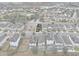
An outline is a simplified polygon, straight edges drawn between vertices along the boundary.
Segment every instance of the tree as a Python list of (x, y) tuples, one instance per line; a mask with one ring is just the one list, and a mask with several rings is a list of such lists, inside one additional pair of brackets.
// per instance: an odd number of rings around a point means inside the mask
[(37, 24), (36, 31), (37, 32), (42, 31), (42, 25), (41, 24)]

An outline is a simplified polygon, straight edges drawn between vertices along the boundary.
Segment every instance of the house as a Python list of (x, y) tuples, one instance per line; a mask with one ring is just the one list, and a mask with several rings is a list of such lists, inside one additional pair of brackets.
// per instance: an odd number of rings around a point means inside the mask
[(70, 34), (70, 38), (72, 41), (73, 45), (79, 47), (79, 34), (77, 33), (72, 33)]
[(61, 36), (64, 42), (64, 46), (63, 49), (66, 48), (67, 48), (67, 51), (70, 52), (71, 51), (72, 53), (73, 49), (73, 44), (70, 38), (69, 37), (68, 33), (62, 33), (62, 35)]
[(19, 46), (20, 38), (21, 40), (21, 35), (18, 33), (14, 33), (13, 36), (12, 35), (9, 39), (10, 45), (12, 47), (18, 47)]
[(54, 36), (55, 32), (48, 32), (48, 37), (46, 41), (47, 43), (47, 51), (55, 51), (55, 43)]
[(44, 51), (45, 49), (45, 34), (42, 32), (35, 32), (37, 33), (38, 43), (38, 49)]
[(16, 30), (20, 31), (24, 29), (24, 25), (19, 23), (15, 24), (11, 23), (7, 26), (7, 29), (13, 31), (18, 31)]
[(14, 24), (10, 22), (6, 22), (2, 21), (1, 23), (0, 21), (0, 29), (5, 30), (17, 31), (16, 30), (20, 31), (24, 29), (24, 25), (20, 23)]
[(0, 29), (4, 30), (8, 28), (7, 27), (9, 23), (10, 22), (6, 22), (2, 21), (1, 23), (0, 21)]
[(55, 43), (55, 49), (56, 47), (57, 51), (62, 51), (64, 46), (64, 42), (61, 36), (61, 32), (57, 32), (54, 36), (54, 41), (55, 39), (54, 45)]
[(0, 46), (1, 48), (6, 41), (7, 41), (8, 37), (6, 34), (7, 33), (2, 33), (4, 32), (0, 33)]

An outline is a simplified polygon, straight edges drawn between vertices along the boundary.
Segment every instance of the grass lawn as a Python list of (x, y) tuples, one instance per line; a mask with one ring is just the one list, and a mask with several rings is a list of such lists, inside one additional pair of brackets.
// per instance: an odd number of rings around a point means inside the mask
[(76, 51), (79, 51), (79, 47), (77, 47), (73, 49)]

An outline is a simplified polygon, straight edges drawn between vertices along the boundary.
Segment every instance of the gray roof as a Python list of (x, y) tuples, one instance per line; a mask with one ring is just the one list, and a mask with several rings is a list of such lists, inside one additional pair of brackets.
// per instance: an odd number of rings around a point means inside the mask
[(62, 35), (60, 33), (56, 33), (54, 36), (56, 44), (57, 43), (63, 44), (64, 43), (60, 35)]
[(13, 35), (10, 39), (11, 42), (16, 42), (18, 40), (19, 36), (20, 35), (16, 33), (16, 34)]
[(0, 24), (0, 28), (1, 26), (3, 28), (8, 26), (8, 23), (6, 22), (1, 22)]
[(76, 25), (74, 24), (65, 24), (67, 30), (68, 29), (76, 29)]
[(59, 25), (59, 29), (62, 29), (60, 30), (65, 29), (65, 25), (63, 24), (57, 24)]
[(77, 18), (79, 18), (79, 10), (77, 8), (76, 13)]
[(79, 36), (77, 36), (74, 34), (75, 35), (70, 35), (71, 38), (73, 42), (79, 44)]
[(0, 22), (0, 28), (10, 29), (14, 30), (15, 29), (21, 28), (23, 25), (19, 23), (15, 24), (8, 22)]
[(68, 35), (66, 33), (65, 36), (63, 32), (62, 36), (61, 36), (65, 44), (68, 45), (68, 44), (71, 45), (72, 45), (72, 44), (70, 40)]
[(2, 42), (6, 36), (6, 34), (2, 34), (4, 35), (0, 35), (0, 42)]

